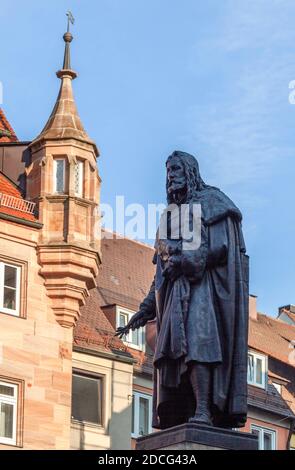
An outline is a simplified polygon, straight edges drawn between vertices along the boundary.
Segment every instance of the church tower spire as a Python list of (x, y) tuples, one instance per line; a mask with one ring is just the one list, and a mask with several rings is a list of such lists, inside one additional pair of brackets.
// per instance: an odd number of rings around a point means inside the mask
[(80, 307), (84, 304), (90, 288), (94, 287), (100, 261), (99, 204), (100, 182), (97, 165), (98, 150), (94, 141), (90, 139), (81, 122), (73, 96), (72, 82), (77, 76), (76, 72), (71, 68), (70, 47), (73, 37), (69, 29), (69, 23), (73, 21), (72, 15), (68, 13), (68, 28), (63, 37), (65, 44), (63, 67), (56, 74), (61, 81), (59, 93), (55, 105), (45, 126), (39, 135), (30, 143), (31, 163), (27, 170), (27, 197), (37, 203), (39, 220), (43, 224), (38, 249), (39, 260), (48, 295), (52, 300), (52, 308), (61, 326), (72, 327), (79, 315)]

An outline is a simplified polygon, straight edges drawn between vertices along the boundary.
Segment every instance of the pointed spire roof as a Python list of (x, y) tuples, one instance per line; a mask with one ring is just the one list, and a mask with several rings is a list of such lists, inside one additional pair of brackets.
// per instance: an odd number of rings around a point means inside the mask
[(18, 139), (12, 127), (6, 117), (2, 108), (0, 108), (0, 143), (18, 142)]
[(77, 77), (77, 73), (71, 68), (70, 55), (70, 44), (73, 38), (68, 26), (68, 30), (63, 36), (65, 43), (64, 59), (62, 69), (56, 73), (57, 77), (61, 79), (61, 83), (59, 93), (55, 105), (49, 118), (44, 128), (38, 137), (30, 144), (33, 145), (41, 140), (75, 139), (93, 145), (97, 155), (99, 155), (95, 142), (89, 137), (84, 128), (78, 113), (74, 98), (72, 87), (72, 80)]

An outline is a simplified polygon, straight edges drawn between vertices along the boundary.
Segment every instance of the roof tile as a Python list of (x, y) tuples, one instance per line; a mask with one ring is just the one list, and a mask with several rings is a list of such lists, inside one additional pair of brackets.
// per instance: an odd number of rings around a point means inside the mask
[(295, 344), (295, 326), (289, 325), (277, 319), (258, 313), (257, 316), (257, 321), (250, 317), (249, 328), (249, 346), (290, 365), (290, 354)]
[(4, 113), (3, 109), (0, 108), (0, 143), (17, 142), (18, 142), (18, 139), (12, 127), (6, 117)]
[[(7, 177), (0, 171), (0, 193), (17, 198), (23, 200), (23, 198), (20, 189)], [(32, 221), (36, 221), (34, 214), (24, 212), (16, 209), (4, 206), (1, 206), (1, 199), (0, 201), (0, 213), (6, 214), (12, 216), (17, 217), (21, 219)]]

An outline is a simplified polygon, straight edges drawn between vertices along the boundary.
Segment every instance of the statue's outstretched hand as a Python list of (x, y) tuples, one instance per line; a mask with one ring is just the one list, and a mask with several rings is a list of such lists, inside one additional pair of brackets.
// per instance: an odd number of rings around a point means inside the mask
[(140, 327), (145, 325), (149, 319), (149, 317), (146, 312), (142, 311), (140, 311), (135, 314), (132, 317), (125, 327), (118, 327), (116, 331), (115, 336), (117, 336), (121, 339), (123, 336), (127, 335), (130, 330), (134, 330), (140, 328)]
[(118, 327), (116, 330), (115, 336), (118, 336), (121, 340), (122, 338), (122, 337), (128, 334), (129, 330), (130, 329), (126, 326), (124, 327)]

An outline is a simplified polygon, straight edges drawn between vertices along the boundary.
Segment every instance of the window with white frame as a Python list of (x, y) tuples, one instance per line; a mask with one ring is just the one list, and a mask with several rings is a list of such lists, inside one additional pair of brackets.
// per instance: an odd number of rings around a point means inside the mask
[(142, 436), (152, 433), (152, 396), (138, 392), (134, 392), (132, 402), (132, 428), (131, 432), (132, 436), (136, 438)]
[(276, 431), (271, 429), (264, 428), (256, 425), (251, 425), (251, 430), (252, 434), (258, 436), (258, 442), (259, 450), (276, 450)]
[(267, 360), (266, 356), (250, 351), (248, 354), (248, 384), (254, 385), (262, 388), (266, 388), (267, 378)]
[[(127, 343), (130, 347), (144, 351), (145, 349), (145, 327), (141, 327), (135, 330), (130, 330), (128, 334), (123, 336), (122, 340)], [(130, 320), (135, 313), (126, 309), (117, 308), (117, 327), (125, 327)]]
[(17, 417), (17, 407), (18, 387), (16, 384), (12, 384), (5, 382), (0, 381), (0, 443), (5, 444), (16, 445), (16, 439)]
[(65, 191), (65, 178), (66, 162), (65, 158), (58, 158), (54, 159), (54, 182), (53, 180), (54, 186), (54, 192), (57, 193), (63, 194)]
[(20, 276), (21, 268), (4, 262), (0, 262), (0, 312), (7, 313), (12, 315), (19, 316), (20, 312)]
[(74, 185), (75, 195), (79, 197), (83, 197), (83, 173), (84, 165), (83, 161), (79, 160), (77, 160), (75, 164), (74, 171)]
[(82, 422), (86, 422), (98, 425), (103, 425), (102, 412), (103, 379), (104, 378), (96, 376), (91, 376), (74, 373), (72, 379), (72, 419)]

